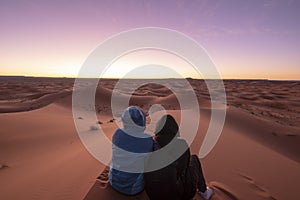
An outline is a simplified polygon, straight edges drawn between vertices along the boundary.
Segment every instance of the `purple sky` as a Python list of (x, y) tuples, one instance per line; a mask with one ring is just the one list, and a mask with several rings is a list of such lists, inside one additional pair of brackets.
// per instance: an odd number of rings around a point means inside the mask
[(257, 0), (245, 1), (241, 0), (237, 1), (228, 0), (220, 1), (211, 0), (167, 1), (145, 1), (141, 0), (131, 1), (100, 1), (88, 0), (84, 1), (44, 0), (30, 0), (24, 1), (0, 0), (0, 25), (1, 29), (0, 46), (0, 75), (14, 75), (75, 76), (83, 61), (97, 45), (111, 35), (133, 28), (151, 26), (170, 28), (184, 33), (198, 41), (207, 51), (216, 64), (219, 71), (224, 78), (259, 78), (282, 79), (300, 79), (300, 1), (294, 0), (277, 0), (269, 1)]

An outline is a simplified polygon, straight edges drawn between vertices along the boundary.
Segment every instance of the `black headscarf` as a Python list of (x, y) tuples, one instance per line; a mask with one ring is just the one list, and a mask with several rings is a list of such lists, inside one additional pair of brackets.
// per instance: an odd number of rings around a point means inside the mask
[(179, 137), (179, 129), (178, 125), (176, 121), (171, 115), (167, 114), (168, 115), (164, 115), (158, 122), (156, 126), (155, 134), (155, 138), (161, 148), (165, 146), (175, 137)]

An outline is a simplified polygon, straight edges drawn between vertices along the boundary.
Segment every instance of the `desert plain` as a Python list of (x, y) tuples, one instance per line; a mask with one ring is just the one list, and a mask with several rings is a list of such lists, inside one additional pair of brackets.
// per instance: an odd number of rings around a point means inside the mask
[[(118, 194), (109, 188), (103, 189), (95, 179), (106, 166), (91, 155), (79, 138), (72, 113), (72, 95), (74, 79), (68, 78), (8, 77), (0, 77), (0, 199), (52, 199), (56, 200), (73, 199), (148, 199), (145, 193), (135, 197), (128, 197)], [(224, 80), (227, 101), (226, 106), (226, 117), (220, 138), (210, 153), (201, 160), (207, 182), (214, 190), (213, 200), (229, 199), (256, 200), (295, 200), (300, 199), (299, 185), (300, 179), (300, 81), (242, 80)], [(130, 105), (136, 105), (142, 108), (146, 113), (152, 105), (159, 104), (179, 122), (181, 121), (181, 107), (175, 95), (169, 88), (154, 82), (142, 85), (131, 94), (119, 90), (120, 98), (130, 94)], [(87, 121), (86, 134), (91, 134), (101, 127), (107, 138), (111, 138), (118, 125), (112, 115), (111, 106), (111, 96), (118, 79), (100, 79), (95, 97), (95, 104), (93, 108), (97, 116), (98, 121)], [(204, 80), (187, 79), (197, 97), (201, 116), (196, 136), (190, 146), (192, 154), (198, 154), (201, 145), (211, 119), (211, 99)], [(166, 78), (165, 82), (171, 82), (178, 87), (182, 87), (179, 80)], [(134, 79), (126, 81), (128, 88), (139, 81)], [(148, 115), (147, 119), (148, 125), (151, 120)], [(193, 123), (193, 115), (189, 121)], [(194, 199), (202, 199), (196, 195)]]

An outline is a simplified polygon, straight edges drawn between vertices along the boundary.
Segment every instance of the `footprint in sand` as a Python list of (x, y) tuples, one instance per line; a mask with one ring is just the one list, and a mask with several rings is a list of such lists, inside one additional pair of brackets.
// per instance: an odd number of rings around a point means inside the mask
[(113, 123), (115, 119), (110, 119), (112, 120), (107, 121), (107, 123)]
[(8, 166), (4, 164), (0, 164), (0, 169), (4, 169), (9, 167)]
[(250, 188), (258, 195), (264, 198), (265, 199), (272, 200), (276, 200), (276, 198), (271, 195), (267, 190), (268, 189), (264, 189), (262, 186), (258, 185), (258, 183), (252, 178), (244, 174), (239, 174), (249, 185)]
[(295, 133), (288, 133), (286, 134), (285, 135), (285, 136), (292, 137), (297, 137), (297, 134)]
[(100, 185), (100, 187), (104, 189), (108, 187), (109, 181), (109, 176), (108, 178), (109, 174), (109, 168), (107, 165), (104, 170), (102, 172), (97, 178), (96, 180), (99, 181)]
[(95, 131), (99, 129), (97, 126), (93, 125), (91, 125), (90, 128), (91, 131)]

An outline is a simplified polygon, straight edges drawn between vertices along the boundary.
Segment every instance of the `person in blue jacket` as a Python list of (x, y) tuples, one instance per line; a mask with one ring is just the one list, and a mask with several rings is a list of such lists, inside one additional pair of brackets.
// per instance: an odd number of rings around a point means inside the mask
[(130, 106), (123, 112), (122, 119), (123, 127), (116, 130), (113, 136), (112, 141), (112, 162), (110, 167), (109, 178), (110, 185), (116, 190), (121, 193), (127, 195), (136, 195), (144, 190), (144, 164), (148, 153), (152, 151), (153, 141), (150, 135), (144, 133), (146, 123), (146, 119), (144, 114), (138, 107), (134, 106)]

